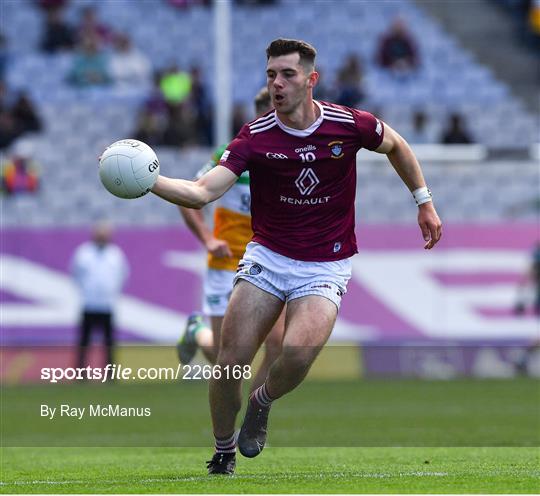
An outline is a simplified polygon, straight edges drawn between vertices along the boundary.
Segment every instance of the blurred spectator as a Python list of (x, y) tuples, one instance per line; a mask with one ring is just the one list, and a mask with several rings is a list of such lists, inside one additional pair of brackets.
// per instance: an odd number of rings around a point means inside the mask
[(160, 86), (161, 76), (160, 72), (156, 72), (153, 77), (154, 85), (148, 98), (145, 103), (145, 108), (148, 112), (166, 117), (167, 111), (167, 103), (164, 96)]
[(518, 37), (526, 46), (536, 52), (540, 49), (540, 0), (492, 0), (499, 7), (505, 9), (510, 18), (515, 24)]
[(160, 146), (163, 142), (163, 126), (159, 116), (145, 108), (143, 108), (139, 114), (136, 130), (132, 133), (135, 139), (145, 142), (150, 146)]
[(529, 10), (528, 16), (528, 20), (529, 26), (533, 34), (540, 37), (540, 0), (531, 0)]
[(5, 78), (6, 70), (8, 62), (8, 49), (7, 40), (3, 33), (0, 33), (0, 81), (3, 81)]
[(17, 124), (18, 129), (20, 133), (33, 132), (37, 132), (41, 130), (42, 126), (41, 121), (31, 101), (25, 92), (21, 92), (18, 98), (15, 102), (11, 110), (13, 116)]
[(9, 104), (8, 103), (8, 92), (7, 88), (6, 83), (5, 81), (0, 79), (0, 110), (4, 110), (8, 109)]
[(419, 144), (426, 144), (431, 141), (428, 134), (427, 124), (428, 118), (424, 111), (416, 111), (413, 115), (413, 120), (412, 124), (413, 128), (412, 132), (408, 138), (408, 143)]
[(456, 113), (452, 113), (449, 118), (446, 129), (443, 130), (440, 142), (446, 144), (469, 144), (474, 142), (467, 129), (462, 116)]
[(68, 77), (68, 81), (74, 85), (83, 87), (87, 86), (104, 85), (109, 84), (111, 80), (108, 68), (108, 60), (106, 54), (98, 49), (98, 45), (94, 39), (87, 37), (83, 41), (77, 54), (74, 59), (71, 71)]
[(39, 174), (37, 165), (30, 159), (23, 157), (14, 156), (4, 164), (2, 171), (2, 189), (5, 193), (10, 195), (28, 192), (35, 192), (39, 184)]
[(176, 8), (180, 8), (184, 9), (195, 5), (199, 5), (210, 6), (211, 4), (211, 0), (168, 0), (168, 3), (172, 6)]
[(195, 114), (195, 124), (197, 131), (197, 140), (199, 144), (206, 145), (211, 145), (212, 141), (212, 108), (208, 92), (204, 84), (201, 71), (198, 66), (193, 66), (190, 71), (191, 85), (190, 101)]
[(233, 106), (233, 136), (237, 135), (240, 130), (245, 123), (249, 120), (246, 115), (246, 109), (244, 105), (238, 103)]
[(237, 4), (241, 5), (250, 6), (255, 6), (253, 7), (259, 6), (270, 5), (274, 4), (277, 0), (235, 0)]
[(151, 78), (151, 64), (147, 57), (138, 50), (134, 48), (129, 37), (123, 33), (116, 36), (114, 43), (114, 51), (110, 59), (110, 72), (111, 76), (116, 83), (122, 86), (128, 86), (143, 85), (149, 82)]
[(333, 96), (335, 93), (326, 83), (324, 72), (322, 68), (315, 68), (319, 75), (319, 79), (314, 89), (314, 98), (317, 100), (333, 102), (335, 101), (335, 97)]
[(177, 65), (174, 64), (165, 71), (162, 76), (160, 82), (160, 87), (167, 103), (171, 105), (182, 103), (190, 96), (192, 83), (190, 74), (179, 69)]
[(60, 9), (66, 6), (67, 2), (67, 0), (36, 0), (37, 5), (44, 11), (49, 12), (47, 11), (53, 10)]
[(193, 66), (188, 73), (179, 69), (176, 65), (172, 65), (161, 73), (155, 73), (154, 78), (154, 86), (139, 115), (135, 135), (141, 140), (155, 145), (160, 144), (167, 146), (181, 147), (192, 145), (210, 145), (212, 141), (212, 108), (208, 93), (198, 66)]
[(16, 122), (10, 111), (6, 109), (2, 109), (0, 112), (0, 151), (10, 146), (17, 138), (20, 134), (17, 127)]
[(350, 107), (355, 107), (363, 100), (364, 96), (361, 85), (362, 85), (362, 69), (360, 61), (356, 54), (350, 54), (338, 71), (337, 76), (336, 103)]
[(161, 74), (156, 72), (153, 77), (154, 85), (148, 98), (142, 107), (139, 112), (136, 128), (133, 134), (135, 138), (147, 143), (151, 146), (158, 146), (163, 144), (163, 137), (164, 131), (167, 126), (169, 115), (169, 109), (160, 87)]
[(99, 21), (94, 6), (85, 6), (82, 11), (80, 23), (78, 27), (77, 39), (80, 44), (87, 38), (94, 39), (98, 46), (99, 47), (112, 43), (114, 39), (114, 32), (106, 25)]
[(111, 228), (108, 224), (101, 222), (94, 227), (92, 240), (84, 243), (77, 248), (71, 262), (71, 272), (75, 282), (79, 289), (82, 301), (78, 361), (77, 366), (85, 367), (87, 349), (90, 343), (92, 330), (97, 327), (103, 331), (107, 353), (106, 363), (114, 364), (113, 351), (115, 342), (114, 315), (116, 304), (129, 274), (129, 266), (122, 250), (111, 242), (112, 232)]
[(419, 64), (417, 52), (416, 44), (405, 23), (402, 19), (396, 19), (392, 24), (388, 32), (379, 40), (378, 57), (378, 61), (381, 66), (390, 70), (397, 75), (404, 75), (412, 73), (417, 69)]
[(194, 116), (190, 110), (189, 106), (184, 104), (169, 105), (169, 112), (168, 119), (163, 138), (163, 145), (167, 146), (180, 147), (197, 143), (196, 136), (196, 130), (194, 126)]
[(41, 44), (41, 49), (46, 52), (51, 53), (55, 53), (62, 50), (70, 50), (74, 47), (75, 39), (74, 33), (72, 29), (63, 19), (63, 12), (61, 8), (47, 10), (46, 19)]
[(40, 131), (42, 126), (41, 121), (32, 103), (26, 94), (22, 91), (15, 99), (8, 91), (5, 82), (0, 80), (0, 149), (8, 148), (19, 136), (27, 132)]

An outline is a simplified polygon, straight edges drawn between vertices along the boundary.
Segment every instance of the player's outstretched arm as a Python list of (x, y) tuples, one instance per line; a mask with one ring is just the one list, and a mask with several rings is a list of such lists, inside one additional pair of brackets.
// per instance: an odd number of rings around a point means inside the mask
[[(385, 124), (384, 138), (382, 144), (374, 151), (386, 154), (392, 165), (400, 177), (412, 193), (419, 204), (418, 221), (423, 236), (426, 243), (424, 249), (431, 249), (439, 240), (442, 234), (442, 224), (438, 216), (428, 191), (426, 187), (426, 183), (420, 166), (412, 150), (406, 140), (389, 126)], [(416, 191), (424, 197), (420, 201), (416, 197)]]
[(153, 193), (170, 202), (185, 207), (199, 209), (222, 196), (236, 182), (238, 178), (235, 174), (225, 167), (221, 166), (217, 166), (196, 181), (169, 178), (164, 176), (159, 176), (152, 190)]

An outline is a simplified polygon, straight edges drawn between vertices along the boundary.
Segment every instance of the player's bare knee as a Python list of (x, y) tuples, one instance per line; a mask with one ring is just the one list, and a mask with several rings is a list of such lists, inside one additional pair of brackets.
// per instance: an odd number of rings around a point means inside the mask
[(242, 367), (250, 364), (250, 360), (246, 353), (241, 353), (241, 350), (225, 350), (221, 349), (219, 353), (217, 358), (216, 365), (222, 368), (227, 367), (232, 370), (235, 367)]
[(317, 355), (317, 351), (310, 347), (297, 347), (287, 346), (283, 348), (281, 355), (283, 362), (286, 368), (292, 372), (301, 372), (309, 368)]

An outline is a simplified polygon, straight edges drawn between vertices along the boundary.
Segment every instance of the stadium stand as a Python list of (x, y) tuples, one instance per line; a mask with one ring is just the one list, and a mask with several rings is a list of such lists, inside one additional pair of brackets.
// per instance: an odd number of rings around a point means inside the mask
[(459, 9), (454, 8), (453, 2), (423, 2), (418, 0), (417, 4), (439, 23), (465, 48), (472, 53), (476, 61), (491, 68), (497, 78), (512, 88), (512, 92), (520, 98), (525, 104), (536, 113), (540, 112), (538, 60), (539, 54), (538, 35), (534, 35), (532, 26), (528, 26), (529, 12), (531, 13), (531, 22), (534, 5), (538, 1), (526, 0), (478, 0), (462, 2)]
[[(304, 38), (319, 48), (319, 62), (328, 85), (333, 84), (332, 77), (352, 53), (359, 57), (363, 70), (362, 91), (366, 94), (361, 106), (377, 113), (406, 137), (413, 134), (413, 114), (419, 110), (426, 114), (428, 143), (437, 141), (450, 114), (456, 112), (464, 117), (474, 142), (494, 150), (521, 149), (537, 141), (537, 119), (487, 67), (481, 65), (429, 16), (412, 2), (363, 2), (345, 0), (336, 5), (329, 2), (312, 2), (309, 9), (296, 9), (294, 0), (283, 1), (255, 7), (238, 5), (233, 9), (233, 80), (234, 102), (247, 105), (264, 81), (264, 50), (269, 41), (278, 36)], [(44, 132), (20, 138), (7, 150), (7, 154), (32, 155), (42, 164), (43, 184), (39, 193), (32, 198), (12, 198), (4, 202), (3, 225), (80, 225), (111, 211), (117, 223), (165, 224), (178, 222), (177, 210), (150, 196), (143, 201), (125, 202), (112, 197), (104, 191), (96, 177), (96, 157), (108, 143), (133, 133), (141, 106), (151, 93), (151, 84), (123, 87), (74, 88), (65, 82), (75, 54), (66, 52), (50, 55), (39, 52), (45, 14), (30, 0), (22, 0), (3, 4), (4, 27), (10, 53), (5, 79), (9, 88), (28, 92), (44, 122)], [(65, 19), (76, 26), (84, 6), (93, 6), (99, 19), (105, 19), (113, 30), (129, 34), (137, 48), (142, 48), (156, 71), (175, 63), (183, 67), (199, 66), (207, 87), (211, 89), (213, 57), (212, 9), (199, 4), (178, 10), (165, 1), (132, 3), (126, 10), (120, 2), (83, 0), (66, 4)], [(537, 168), (533, 162), (504, 161), (474, 164), (474, 169), (457, 161), (441, 165), (425, 163), (432, 187), (438, 191), (437, 202), (445, 219), (452, 221), (471, 220), (471, 214), (482, 220), (494, 220), (506, 216), (519, 201), (537, 198)], [(416, 74), (405, 81), (394, 77), (376, 63), (377, 41), (396, 17), (404, 19), (412, 30), (418, 45), (420, 65)], [(407, 209), (395, 208), (410, 198), (391, 198), (380, 194), (397, 180), (389, 168), (381, 168), (375, 161), (359, 168), (359, 201), (365, 221), (374, 222), (392, 217), (395, 221), (410, 220)], [(207, 158), (209, 149), (196, 147), (177, 150), (170, 148), (158, 149), (163, 173), (188, 178)], [(371, 198), (384, 198), (382, 207), (370, 210)], [(478, 170), (482, 170), (482, 182), (471, 180)], [(156, 26), (167, 35), (156, 37)], [(535, 210), (519, 214), (529, 218)], [(369, 178), (369, 188), (362, 188)]]

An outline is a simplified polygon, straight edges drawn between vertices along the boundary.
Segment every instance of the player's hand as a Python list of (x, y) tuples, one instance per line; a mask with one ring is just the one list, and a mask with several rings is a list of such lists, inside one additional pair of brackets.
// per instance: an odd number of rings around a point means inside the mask
[(232, 252), (227, 242), (223, 240), (212, 238), (206, 243), (206, 247), (209, 253), (218, 258), (231, 257), (233, 256)]
[(428, 202), (419, 206), (418, 221), (423, 237), (426, 242), (424, 249), (432, 249), (440, 239), (442, 234), (442, 224), (437, 214), (432, 202)]

